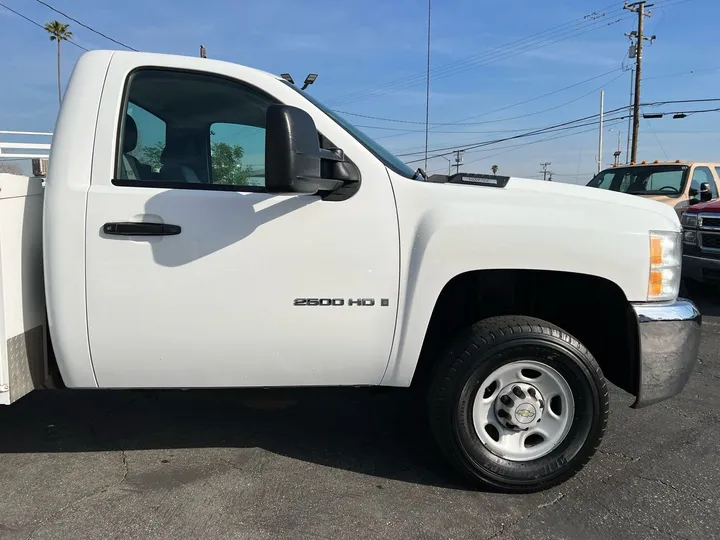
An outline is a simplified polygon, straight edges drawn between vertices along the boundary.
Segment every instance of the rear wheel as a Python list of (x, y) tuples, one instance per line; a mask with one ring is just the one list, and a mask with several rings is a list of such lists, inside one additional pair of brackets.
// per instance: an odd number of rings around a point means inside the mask
[(599, 446), (606, 427), (609, 405), (607, 388), (599, 366), (588, 350), (573, 337), (550, 323), (530, 317), (494, 317), (477, 323), (455, 341), (438, 364), (429, 390), (428, 401), (431, 427), (440, 447), (456, 468), (471, 482), (509, 492), (528, 492), (546, 489), (567, 480), (581, 469)]

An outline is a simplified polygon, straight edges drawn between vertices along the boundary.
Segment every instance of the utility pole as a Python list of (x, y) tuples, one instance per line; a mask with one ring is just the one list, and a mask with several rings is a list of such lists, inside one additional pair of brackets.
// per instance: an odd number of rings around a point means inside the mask
[(547, 170), (550, 164), (551, 166), (551, 162), (544, 162), (546, 163), (541, 163), (541, 167), (544, 169), (541, 171), (543, 174), (543, 181), (547, 181), (548, 174), (550, 174), (550, 178), (552, 178), (552, 172)]
[(633, 57), (632, 51), (636, 60), (635, 75), (634, 103), (633, 106), (633, 122), (632, 141), (630, 161), (635, 162), (637, 158), (637, 150), (640, 119), (640, 88), (642, 73), (642, 53), (644, 40), (654, 41), (655, 36), (648, 38), (643, 34), (644, 30), (644, 18), (652, 15), (644, 11), (653, 4), (647, 4), (645, 0), (641, 0), (632, 4), (625, 4), (624, 9), (638, 14), (638, 29), (626, 35), (632, 40), (636, 40), (631, 44), (629, 57)]
[(459, 168), (462, 161), (462, 154), (465, 152), (462, 150), (456, 150), (454, 151), (455, 157), (455, 162), (456, 174), (459, 173)]
[(604, 90), (602, 90), (600, 96), (600, 109), (599, 132), (599, 139), (598, 156), (597, 160), (598, 164), (598, 174), (602, 169), (603, 143), (603, 136), (604, 114)]
[(634, 69), (631, 69), (629, 103), (628, 110), (628, 114), (627, 137), (626, 144), (625, 163), (628, 164), (629, 163), (630, 149), (631, 140), (632, 124), (632, 116), (630, 113), (632, 108), (633, 102), (634, 80)]

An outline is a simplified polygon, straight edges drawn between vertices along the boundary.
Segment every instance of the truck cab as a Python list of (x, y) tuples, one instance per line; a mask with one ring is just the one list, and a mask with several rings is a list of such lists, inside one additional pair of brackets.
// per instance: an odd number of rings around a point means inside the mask
[(661, 162), (656, 160), (652, 162), (643, 161), (639, 163), (607, 168), (596, 175), (586, 186), (636, 195), (671, 206), (680, 216), (685, 209), (702, 201), (717, 199), (720, 182), (720, 163), (688, 161)]
[(45, 185), (32, 178), (0, 178), (0, 398), (8, 404), (34, 388), (55, 385), (78, 389), (376, 386), (413, 388), (439, 447), (467, 483), (518, 493), (547, 489), (575, 475), (593, 455), (604, 435), (609, 412), (607, 380), (633, 395), (636, 409), (677, 396), (689, 379), (697, 357), (702, 317), (692, 302), (678, 297), (682, 259), (680, 223), (674, 209), (658, 202), (604, 190), (504, 176), (464, 173), (430, 176), (414, 170), (327, 107), (280, 77), (244, 66), (209, 59), (135, 52), (93, 51), (83, 55), (73, 69), (56, 124)]

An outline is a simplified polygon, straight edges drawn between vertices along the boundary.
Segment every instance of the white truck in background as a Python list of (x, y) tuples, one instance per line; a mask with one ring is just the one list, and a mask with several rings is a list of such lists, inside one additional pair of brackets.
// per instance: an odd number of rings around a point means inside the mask
[(545, 489), (569, 479), (590, 459), (604, 436), (609, 406), (606, 378), (636, 397), (633, 407), (644, 407), (681, 393), (693, 369), (699, 347), (701, 316), (691, 301), (678, 298), (681, 264), (680, 223), (668, 205), (605, 190), (497, 176), (465, 174), (424, 178), (319, 102), (281, 78), (251, 68), (209, 59), (131, 52), (95, 51), (84, 54), (74, 68), (54, 131), (47, 180), (0, 174), (0, 400), (7, 405), (34, 388), (92, 389), (347, 386), (413, 387), (422, 393), (432, 432), (446, 456), (469, 482), (515, 493)]

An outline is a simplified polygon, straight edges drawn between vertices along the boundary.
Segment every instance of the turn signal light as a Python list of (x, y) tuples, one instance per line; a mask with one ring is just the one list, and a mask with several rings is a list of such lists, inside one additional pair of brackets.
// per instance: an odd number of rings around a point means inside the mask
[(656, 297), (662, 295), (663, 283), (663, 276), (662, 271), (657, 270), (651, 271), (650, 275), (648, 291), (650, 297)]
[(652, 266), (659, 266), (663, 264), (663, 249), (662, 242), (661, 238), (657, 237), (650, 237), (650, 261)]

